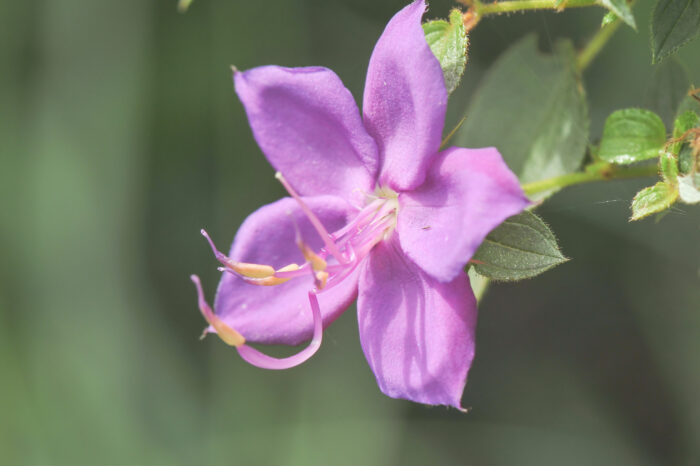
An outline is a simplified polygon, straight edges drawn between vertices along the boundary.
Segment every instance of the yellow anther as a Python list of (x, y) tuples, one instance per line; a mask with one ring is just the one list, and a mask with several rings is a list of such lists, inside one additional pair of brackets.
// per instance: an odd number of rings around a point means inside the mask
[(320, 271), (316, 272), (316, 285), (319, 290), (325, 288), (329, 276), (328, 272), (324, 271)]
[(325, 260), (319, 256), (304, 243), (302, 241), (299, 246), (306, 261), (308, 261), (312, 267), (313, 271), (325, 271), (327, 264)]
[(258, 279), (270, 277), (275, 274), (275, 269), (269, 265), (265, 265), (248, 263), (229, 261), (225, 264), (238, 274), (245, 277)]
[[(274, 269), (272, 276), (267, 276), (257, 279), (246, 280), (247, 283), (262, 286), (272, 286), (279, 285), (288, 281), (291, 278), (283, 277), (278, 277), (274, 276)], [(295, 271), (299, 269), (299, 265), (293, 263), (279, 269), (277, 272), (284, 272)]]
[(216, 315), (213, 314), (207, 319), (209, 323), (216, 331), (220, 339), (230, 346), (239, 347), (245, 343), (245, 338), (238, 332), (221, 321)]
[(300, 266), (299, 265), (295, 263), (292, 263), (277, 270), (277, 272), (286, 272), (299, 270)]

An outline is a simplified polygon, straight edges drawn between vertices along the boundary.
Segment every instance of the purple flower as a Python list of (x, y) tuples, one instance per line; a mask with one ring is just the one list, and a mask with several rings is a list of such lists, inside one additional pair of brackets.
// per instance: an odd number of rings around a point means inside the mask
[[(440, 65), (425, 41), (421, 23), (425, 2), (417, 0), (394, 15), (378, 41), (369, 63), (361, 116), (353, 98), (334, 72), (321, 67), (291, 68), (268, 66), (234, 73), (235, 89), (244, 106), (256, 140), (291, 196), (261, 208), (247, 218), (237, 233), (229, 255), (221, 254), (207, 236), (224, 272), (218, 288), (214, 313), (204, 300), (197, 276), (192, 277), (198, 289), (200, 309), (210, 325), (205, 332), (215, 332), (251, 364), (270, 369), (290, 368), (306, 360), (319, 348), (323, 330), (357, 298), (360, 340), (368, 362), (382, 391), (389, 396), (433, 405), (440, 404), (458, 407), (474, 352), (476, 304), (464, 267), (487, 234), (506, 218), (523, 210), (529, 204), (518, 182), (495, 148), (471, 149), (452, 147), (439, 152), (448, 98)], [(290, 358), (271, 358), (246, 343), (295, 345), (312, 338), (310, 345)]]

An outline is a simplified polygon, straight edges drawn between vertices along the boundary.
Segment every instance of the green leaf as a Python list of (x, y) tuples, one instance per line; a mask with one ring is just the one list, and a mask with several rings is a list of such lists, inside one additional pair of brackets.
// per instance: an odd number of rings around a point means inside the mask
[(668, 127), (672, 125), (674, 120), (683, 101), (687, 96), (687, 92), (690, 86), (690, 81), (686, 67), (676, 58), (672, 57), (671, 59), (665, 61), (660, 64), (655, 66), (649, 86), (649, 90), (645, 98), (646, 103), (645, 107), (657, 113)]
[(633, 213), (630, 219), (632, 221), (641, 219), (649, 215), (663, 211), (669, 208), (676, 200), (679, 194), (677, 189), (663, 182), (660, 182), (655, 185), (644, 189), (638, 192), (635, 196), (632, 202), (632, 209)]
[(462, 20), (462, 11), (455, 9), (450, 12), (449, 22), (442, 20), (434, 20), (423, 24), (423, 28), (427, 42), (434, 54), (438, 59), (442, 68), (448, 93), (452, 93), (458, 85), (463, 74), (467, 59), (467, 52), (468, 40)]
[(675, 52), (682, 46), (694, 38), (700, 30), (700, 0), (659, 0), (654, 9), (651, 21), (651, 37), (652, 63), (657, 63)]
[(660, 117), (653, 112), (642, 109), (625, 109), (613, 112), (606, 120), (600, 146), (599, 157), (608, 162), (619, 164), (627, 164), (658, 157), (666, 142), (666, 130)]
[(554, 54), (543, 54), (538, 51), (536, 36), (529, 35), (513, 46), (501, 56), (486, 74), (466, 111), (467, 119), (455, 137), (455, 144), (464, 147), (496, 146), (509, 166), (516, 174), (523, 184), (577, 171), (583, 161), (587, 148), (589, 121), (585, 98), (575, 71), (573, 49), (569, 41), (557, 43)]
[(691, 174), (684, 176), (678, 178), (679, 184), (679, 196), (681, 201), (688, 204), (693, 204), (700, 203), (700, 174)]
[(540, 218), (528, 211), (519, 214), (509, 218), (489, 234), (475, 254), (473, 259), (481, 263), (474, 264), (474, 268), (480, 275), (497, 280), (512, 281), (533, 277), (568, 260), (560, 252), (555, 238), (551, 231)]
[(636, 30), (636, 23), (630, 7), (626, 0), (600, 0), (600, 4), (612, 12), (624, 22), (634, 29)]

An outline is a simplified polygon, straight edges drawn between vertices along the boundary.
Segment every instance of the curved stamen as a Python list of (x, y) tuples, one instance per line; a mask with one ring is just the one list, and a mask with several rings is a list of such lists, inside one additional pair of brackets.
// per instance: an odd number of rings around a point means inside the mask
[(255, 366), (266, 369), (277, 370), (287, 369), (298, 365), (304, 362), (314, 355), (320, 346), (322, 341), (323, 329), (323, 324), (318, 301), (315, 292), (309, 292), (308, 294), (312, 312), (314, 325), (313, 337), (308, 346), (296, 354), (285, 358), (277, 358), (267, 355), (248, 345), (244, 345), (237, 347), (240, 356), (247, 362)]
[(276, 358), (265, 354), (256, 349), (245, 344), (245, 339), (241, 334), (226, 324), (213, 313), (204, 296), (200, 280), (197, 275), (192, 275), (191, 278), (197, 290), (199, 307), (205, 319), (216, 331), (218, 336), (226, 343), (236, 348), (243, 359), (247, 362), (258, 367), (275, 370), (286, 369), (299, 365), (312, 357), (321, 345), (323, 333), (323, 324), (318, 301), (315, 292), (308, 292), (314, 327), (313, 336), (308, 346), (296, 354), (285, 358)]

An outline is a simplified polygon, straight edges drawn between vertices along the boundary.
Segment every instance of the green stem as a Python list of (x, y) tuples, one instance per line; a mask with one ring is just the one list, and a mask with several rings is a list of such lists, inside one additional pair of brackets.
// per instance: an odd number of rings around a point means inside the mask
[(610, 39), (622, 23), (622, 22), (619, 18), (601, 28), (578, 54), (576, 60), (576, 66), (579, 72), (583, 72), (600, 52), (605, 45)]
[(474, 3), (474, 9), (478, 15), (488, 15), (530, 10), (550, 9), (555, 10), (562, 10), (566, 8), (585, 7), (592, 6), (597, 4), (596, 0), (527, 0), (512, 0), (503, 2), (483, 3), (476, 1)]
[(654, 176), (658, 174), (658, 167), (655, 165), (648, 165), (625, 167), (610, 164), (590, 165), (587, 171), (563, 175), (539, 181), (523, 184), (522, 187), (526, 195), (532, 195), (556, 189), (560, 189), (565, 187), (589, 182)]

